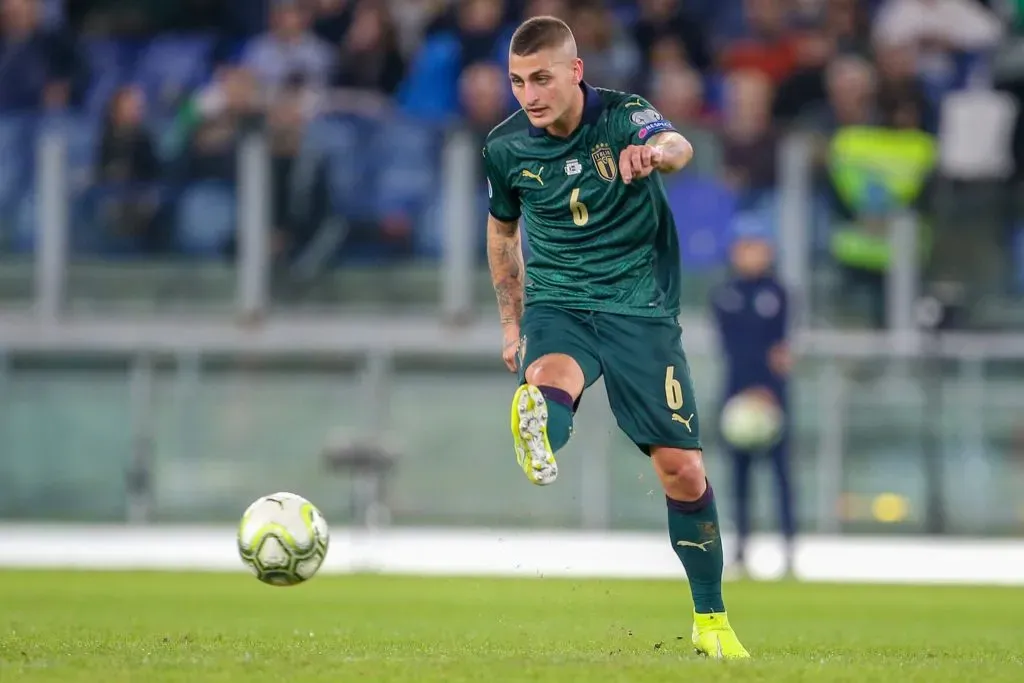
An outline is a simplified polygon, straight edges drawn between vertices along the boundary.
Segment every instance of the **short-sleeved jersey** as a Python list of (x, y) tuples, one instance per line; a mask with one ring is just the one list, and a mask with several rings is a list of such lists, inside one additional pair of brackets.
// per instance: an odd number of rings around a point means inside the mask
[(584, 83), (584, 112), (581, 124), (570, 136), (561, 139), (531, 125), (522, 109), (490, 132), (483, 151), (491, 215), (502, 221), (522, 220), (530, 253), (527, 263), (526, 304), (547, 303), (574, 309), (653, 317), (679, 314), (680, 260), (678, 236), (659, 173), (625, 185), (618, 170), (619, 154), (628, 145), (641, 145), (660, 132), (674, 129), (644, 98), (622, 92), (593, 88)]

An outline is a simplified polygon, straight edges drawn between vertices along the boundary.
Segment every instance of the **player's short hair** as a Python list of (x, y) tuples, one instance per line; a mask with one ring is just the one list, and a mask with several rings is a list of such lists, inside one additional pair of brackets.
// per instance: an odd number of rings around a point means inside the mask
[(545, 49), (559, 48), (568, 42), (575, 42), (572, 32), (568, 25), (562, 20), (552, 16), (537, 16), (527, 20), (518, 27), (511, 38), (510, 47), (510, 53), (519, 56), (527, 56)]

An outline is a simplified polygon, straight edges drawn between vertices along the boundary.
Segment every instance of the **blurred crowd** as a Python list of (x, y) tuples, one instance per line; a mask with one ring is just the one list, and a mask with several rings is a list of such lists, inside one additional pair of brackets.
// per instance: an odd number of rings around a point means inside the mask
[[(935, 206), (936, 181), (997, 184), (1006, 198), (1024, 173), (1024, 136), (1018, 103), (1024, 87), (1024, 59), (1020, 54), (1024, 10), (1019, 0), (175, 0), (2, 0), (0, 75), (0, 198), (7, 249), (33, 248), (30, 134), (53, 118), (70, 133), (78, 248), (105, 251), (231, 253), (237, 145), (256, 126), (267, 130), (272, 159), (274, 255), (295, 259), (326, 231), (335, 236), (328, 258), (435, 256), (440, 242), (436, 210), (440, 131), (457, 121), (481, 137), (514, 109), (506, 77), (507, 41), (518, 20), (538, 14), (558, 15), (572, 25), (590, 83), (644, 94), (696, 144), (695, 166), (670, 186), (688, 266), (697, 269), (724, 264), (731, 225), (756, 223), (768, 232), (777, 230), (780, 139), (793, 128), (812, 133), (819, 165), (815, 185), (815, 247), (854, 284), (868, 291), (877, 323), (884, 317), (880, 292), (889, 260), (882, 226), (894, 210), (915, 209), (928, 217)], [(998, 225), (986, 237), (1024, 286), (1024, 226), (1010, 207), (992, 219)], [(941, 252), (930, 231), (921, 242)]]

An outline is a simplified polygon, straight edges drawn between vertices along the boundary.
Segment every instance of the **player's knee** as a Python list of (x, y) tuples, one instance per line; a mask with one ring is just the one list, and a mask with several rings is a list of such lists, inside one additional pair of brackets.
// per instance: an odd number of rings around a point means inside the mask
[(706, 484), (706, 475), (700, 450), (660, 447), (653, 447), (651, 451), (651, 459), (667, 496), (679, 500), (696, 500), (703, 494)]
[(530, 364), (525, 373), (526, 382), (534, 386), (548, 386), (560, 389), (577, 398), (583, 391), (585, 380), (583, 372), (578, 363), (570, 356), (563, 354), (549, 354), (539, 358)]

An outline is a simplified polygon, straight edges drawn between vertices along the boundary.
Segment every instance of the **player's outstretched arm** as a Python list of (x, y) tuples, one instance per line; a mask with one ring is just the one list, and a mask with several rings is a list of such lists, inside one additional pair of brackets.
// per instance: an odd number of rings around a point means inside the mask
[(624, 183), (629, 184), (635, 180), (648, 177), (652, 172), (674, 173), (686, 166), (693, 157), (693, 149), (690, 143), (677, 131), (664, 131), (651, 137), (647, 143), (642, 145), (630, 145), (621, 151), (619, 163), (621, 176)]
[(523, 311), (525, 268), (518, 225), (518, 221), (505, 222), (488, 215), (487, 234), (487, 246), (488, 262), (497, 299), (504, 338), (503, 358), (509, 369), (515, 371), (516, 355), (519, 333), (519, 322)]

